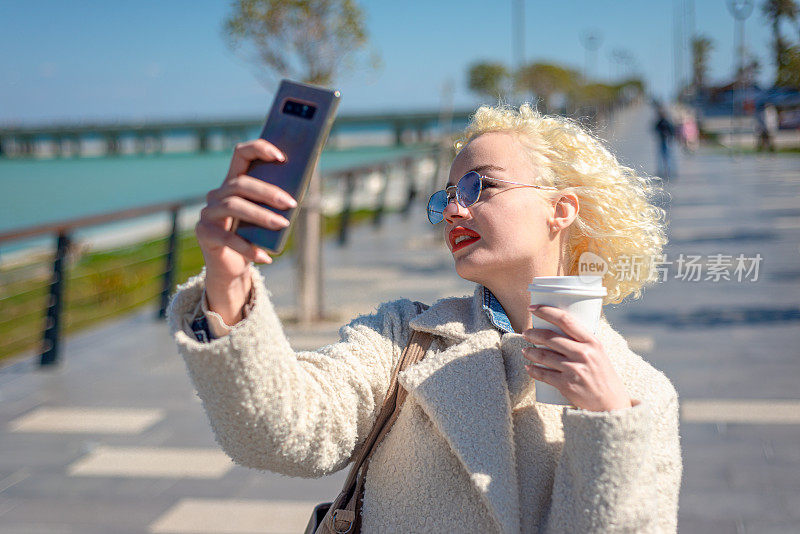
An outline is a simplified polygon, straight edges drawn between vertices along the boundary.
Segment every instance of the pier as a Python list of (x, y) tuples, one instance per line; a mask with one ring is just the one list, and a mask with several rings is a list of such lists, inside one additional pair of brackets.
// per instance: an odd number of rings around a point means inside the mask
[[(127, 121), (26, 126), (0, 126), (0, 157), (80, 157), (84, 152), (84, 147), (87, 142), (101, 143), (101, 152), (107, 155), (161, 153), (165, 151), (166, 139), (174, 137), (191, 138), (189, 151), (206, 152), (215, 149), (228, 149), (238, 142), (246, 140), (250, 132), (260, 130), (264, 117), (244, 117), (240, 118), (176, 120), (168, 121)], [(396, 146), (433, 140), (440, 127), (442, 113), (438, 111), (353, 114), (339, 115), (331, 131), (331, 143), (336, 144), (339, 136), (346, 133), (373, 129), (391, 132), (391, 142)], [(464, 124), (473, 110), (457, 110), (452, 115), (452, 122)]]

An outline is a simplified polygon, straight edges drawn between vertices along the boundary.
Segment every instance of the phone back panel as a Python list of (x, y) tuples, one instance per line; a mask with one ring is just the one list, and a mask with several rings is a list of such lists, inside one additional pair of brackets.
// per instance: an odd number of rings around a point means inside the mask
[[(294, 82), (282, 80), (260, 137), (272, 143), (286, 155), (287, 159), (285, 163), (254, 161), (247, 173), (251, 176), (280, 187), (301, 203), (331, 128), (340, 97), (339, 92)], [(236, 233), (253, 244), (277, 254), (283, 250), (291, 227), (277, 231), (271, 230), (240, 220), (236, 228)], [(280, 210), (269, 207), (293, 222), (299, 208)]]

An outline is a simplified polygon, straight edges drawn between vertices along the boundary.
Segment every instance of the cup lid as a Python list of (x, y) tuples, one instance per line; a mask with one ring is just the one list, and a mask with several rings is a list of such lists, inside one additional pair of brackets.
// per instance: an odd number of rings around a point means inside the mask
[(591, 296), (603, 296), (607, 295), (607, 290), (602, 284), (602, 276), (549, 276), (547, 277), (534, 277), (533, 281), (528, 287), (529, 291), (570, 293), (571, 294)]
[(603, 285), (598, 288), (576, 288), (552, 286), (545, 286), (530, 284), (528, 288), (531, 293), (546, 293), (566, 295), (581, 297), (603, 297), (607, 295), (607, 290)]
[(596, 275), (582, 275), (580, 276), (548, 276), (534, 277), (532, 285), (559, 286), (560, 287), (590, 287), (592, 288), (602, 286), (602, 276)]

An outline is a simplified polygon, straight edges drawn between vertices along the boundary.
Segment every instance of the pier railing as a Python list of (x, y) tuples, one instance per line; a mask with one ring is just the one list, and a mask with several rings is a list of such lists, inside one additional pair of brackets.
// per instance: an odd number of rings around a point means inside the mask
[[(39, 366), (51, 366), (59, 362), (62, 337), (66, 330), (76, 331), (107, 318), (132, 310), (154, 301), (158, 302), (157, 317), (163, 319), (179, 272), (183, 269), (193, 275), (203, 264), (193, 232), (181, 229), (181, 215), (191, 209), (196, 209), (206, 200), (200, 196), (180, 200), (17, 229), (0, 233), (0, 247), (11, 242), (44, 236), (53, 237), (54, 248), (51, 255), (46, 255), (38, 262), (27, 262), (17, 267), (0, 265), (0, 360), (30, 350), (40, 343)], [(399, 203), (397, 193), (391, 200), (394, 207), (407, 215), (414, 202), (433, 188), (440, 170), (434, 151), (422, 151), (416, 154), (322, 174), (322, 198), (316, 202), (304, 203), (302, 209), (337, 218), (336, 238), (341, 245), (347, 244), (354, 211), (367, 207), (372, 213), (372, 225), (379, 226), (390, 202), (387, 192), (391, 185), (396, 192), (399, 184), (403, 192)], [(168, 214), (170, 223), (167, 235), (123, 247), (101, 250), (82, 257), (75, 236), (86, 229), (160, 214)], [(298, 298), (299, 316), (318, 317), (314, 310), (302, 310), (303, 306), (318, 306), (322, 298)], [(194, 251), (195, 264), (180, 266), (181, 248), (185, 257)], [(307, 254), (298, 254), (298, 271), (305, 271), (302, 264)], [(427, 159), (429, 168), (428, 173), (421, 173), (419, 167)], [(339, 202), (325, 202), (338, 194)], [(314, 291), (322, 292), (319, 284)], [(36, 318), (43, 316), (43, 323)]]

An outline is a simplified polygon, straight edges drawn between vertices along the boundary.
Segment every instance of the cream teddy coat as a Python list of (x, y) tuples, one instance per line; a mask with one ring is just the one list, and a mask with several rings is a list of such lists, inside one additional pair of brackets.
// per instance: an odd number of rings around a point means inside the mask
[(203, 294), (205, 271), (178, 288), (168, 309), (170, 327), (221, 447), (237, 464), (299, 477), (319, 477), (343, 469), (369, 432), (387, 390), (390, 377), (412, 329), (433, 333), (435, 338), (424, 359), (401, 374), (398, 381), (410, 394), (393, 428), (373, 454), (364, 492), (362, 529), (364, 533), (417, 532), (458, 533), (546, 533), (675, 532), (681, 469), (677, 394), (669, 380), (628, 348), (626, 341), (602, 318), (597, 335), (637, 406), (603, 413), (535, 402), (535, 383), (526, 372), (521, 349), (527, 344), (521, 335), (497, 331), (483, 311), (480, 285), (472, 297), (441, 299), (417, 317), (415, 304), (405, 299), (382, 304), (375, 313), (359, 317), (340, 329), (340, 341), (311, 352), (295, 352), (287, 341), (260, 272), (251, 266), (254, 287), (252, 311), (224, 337), (205, 343), (198, 342), (187, 328)]

